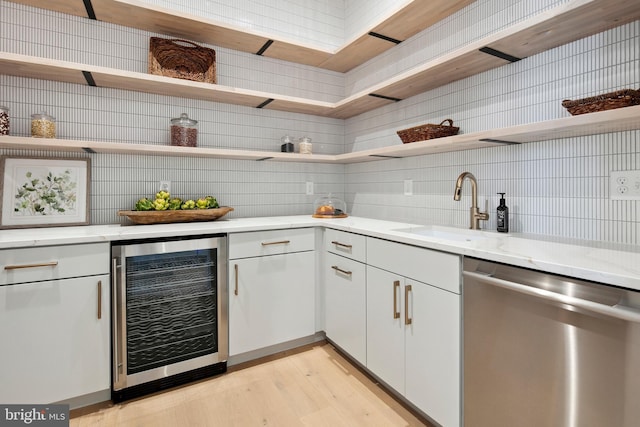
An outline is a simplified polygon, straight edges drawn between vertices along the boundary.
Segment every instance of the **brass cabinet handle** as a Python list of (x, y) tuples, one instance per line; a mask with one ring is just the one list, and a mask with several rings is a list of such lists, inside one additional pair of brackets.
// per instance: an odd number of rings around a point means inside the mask
[(409, 316), (409, 293), (412, 289), (412, 285), (406, 285), (405, 288), (405, 325), (409, 325), (412, 324), (412, 320)]
[(285, 244), (289, 244), (290, 242), (290, 240), (282, 240), (284, 241), (266, 242), (262, 242), (261, 245), (264, 246), (276, 245)]
[(97, 284), (97, 290), (98, 294), (97, 303), (98, 303), (97, 310), (97, 318), (101, 320), (102, 306), (102, 282), (100, 279)]
[(6, 270), (12, 270), (29, 268), (48, 267), (54, 267), (58, 265), (58, 261), (52, 261), (50, 262), (39, 263), (33, 264), (9, 265), (7, 265), (3, 268)]
[(335, 266), (331, 266), (331, 268), (343, 274), (350, 276), (352, 275), (352, 273), (351, 271), (347, 271), (339, 268), (340, 267), (333, 265)]
[(235, 284), (234, 295), (238, 295), (238, 268), (239, 270), (238, 264), (234, 264), (235, 276)]
[(345, 244), (337, 241), (332, 241), (331, 243), (337, 246), (343, 247), (346, 248), (352, 248), (352, 245), (349, 244)]
[(400, 318), (400, 311), (396, 308), (398, 307), (397, 302), (397, 297), (398, 291), (400, 287), (400, 282), (401, 281), (397, 280), (393, 282), (393, 318), (396, 319)]

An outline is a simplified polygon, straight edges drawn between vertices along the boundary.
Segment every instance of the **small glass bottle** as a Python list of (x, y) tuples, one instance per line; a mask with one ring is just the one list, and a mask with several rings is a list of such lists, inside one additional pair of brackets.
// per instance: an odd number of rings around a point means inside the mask
[(43, 138), (56, 138), (56, 130), (55, 117), (48, 115), (44, 110), (41, 114), (31, 114), (31, 133), (32, 137)]
[(180, 117), (178, 118), (171, 119), (171, 124), (170, 128), (171, 136), (171, 145), (174, 146), (196, 147), (198, 134), (197, 121), (189, 118), (187, 113), (182, 113)]
[(9, 111), (8, 107), (0, 106), (0, 135), (9, 135), (10, 122), (9, 119)]

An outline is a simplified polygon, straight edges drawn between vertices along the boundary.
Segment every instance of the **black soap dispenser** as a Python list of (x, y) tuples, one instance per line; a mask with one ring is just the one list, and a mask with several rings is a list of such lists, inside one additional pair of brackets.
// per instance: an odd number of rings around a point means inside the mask
[(505, 193), (496, 193), (501, 195), (499, 207), (498, 205), (497, 210), (497, 232), (509, 232), (509, 217), (508, 208), (505, 203), (505, 199), (504, 197)]

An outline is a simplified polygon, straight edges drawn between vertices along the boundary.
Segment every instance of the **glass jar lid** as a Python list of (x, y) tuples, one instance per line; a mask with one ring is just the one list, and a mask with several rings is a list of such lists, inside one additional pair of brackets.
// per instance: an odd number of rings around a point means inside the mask
[(46, 111), (42, 111), (41, 113), (32, 114), (31, 116), (32, 120), (38, 120), (55, 121), (55, 117), (52, 116), (47, 114)]
[(186, 127), (192, 127), (196, 126), (198, 122), (195, 120), (189, 118), (187, 113), (182, 113), (179, 118), (177, 118), (171, 119), (171, 124)]

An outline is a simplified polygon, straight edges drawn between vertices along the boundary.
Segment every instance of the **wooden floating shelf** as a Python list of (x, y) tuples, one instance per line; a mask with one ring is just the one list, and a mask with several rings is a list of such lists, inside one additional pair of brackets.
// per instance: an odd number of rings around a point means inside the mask
[(418, 0), (398, 2), (399, 6), (387, 16), (381, 17), (372, 28), (354, 37), (343, 46), (334, 51), (300, 43), (292, 39), (288, 39), (212, 20), (135, 0), (11, 0), (13, 2), (125, 26), (245, 52), (256, 53), (268, 44), (268, 48), (262, 54), (263, 56), (327, 69), (344, 73), (397, 45), (392, 40), (403, 41), (472, 3), (474, 0)]
[[(0, 52), (0, 74), (181, 97), (344, 119), (352, 117), (455, 81), (640, 18), (640, 8), (631, 0), (576, 0), (557, 6), (465, 46), (408, 70), (334, 103), (134, 72), (4, 52)], [(56, 139), (48, 140), (20, 137), (0, 136), (0, 148), (41, 149), (55, 151), (73, 151), (254, 160), (333, 163), (344, 164), (501, 145), (507, 143), (522, 143), (603, 133), (640, 129), (640, 106), (455, 136), (408, 144), (392, 146), (337, 155), (304, 155), (278, 152), (181, 147)], [(372, 36), (357, 38), (335, 53), (328, 52), (273, 38), (132, 0), (15, 0), (15, 2), (217, 45), (250, 52), (257, 51), (274, 39), (264, 55), (344, 72), (371, 58), (360, 51), (370, 50), (374, 56), (389, 48), (387, 40)], [(403, 40), (472, 2), (438, 0), (427, 5), (424, 1), (416, 0), (407, 3), (374, 28), (371, 32)]]
[[(219, 102), (298, 113), (346, 119), (383, 106), (508, 63), (509, 59), (516, 60), (640, 18), (640, 9), (634, 2), (622, 0), (582, 0), (557, 6), (472, 43), (373, 85), (334, 103), (212, 84), (202, 83), (153, 75), (3, 52), (0, 58), (0, 73), (19, 76), (81, 84), (88, 84), (85, 75), (89, 74), (97, 86)], [(137, 2), (120, 0), (92, 0), (96, 12), (102, 8), (110, 12), (105, 15), (113, 22), (119, 19), (132, 19), (140, 15), (146, 16), (137, 27), (155, 24), (154, 30), (177, 36), (191, 38), (189, 34), (177, 33), (177, 28), (192, 28), (183, 21), (183, 15), (171, 15), (176, 21), (168, 20), (167, 11), (160, 12)], [(43, 4), (55, 10), (69, 10), (71, 1), (53, 0)], [(19, 2), (42, 7), (43, 1), (27, 0)], [(412, 8), (421, 1), (413, 1), (407, 8)], [(207, 29), (213, 26), (209, 23), (200, 23)], [(296, 53), (296, 59), (305, 57)], [(294, 53), (297, 48), (289, 46)], [(405, 15), (400, 11), (396, 15)]]
[(289, 162), (327, 163), (334, 161), (335, 157), (331, 155), (287, 153), (266, 151), (240, 150), (199, 147), (185, 147), (151, 144), (136, 144), (98, 141), (74, 140), (54, 138), (50, 139), (44, 138), (5, 136), (0, 136), (0, 148), (11, 149), (26, 149), (71, 152), (83, 152), (103, 154), (125, 154), (159, 156), (214, 158), (261, 161), (270, 160)]
[(333, 104), (325, 102), (287, 96), (281, 96), (258, 91), (235, 88), (222, 85), (198, 82), (143, 73), (139, 73), (69, 62), (2, 52), (0, 56), (0, 73), (10, 75), (88, 85), (86, 74), (90, 75), (95, 86), (127, 90), (186, 98), (197, 99), (255, 107), (270, 99), (269, 108), (309, 114), (326, 115), (333, 109)]
[(398, 145), (336, 155), (287, 153), (277, 152), (222, 149), (199, 147), (180, 147), (161, 145), (54, 139), (8, 136), (0, 136), (0, 148), (99, 153), (112, 153), (159, 156), (198, 157), (245, 160), (313, 163), (346, 164), (415, 156), (512, 144), (517, 144), (590, 135), (635, 130), (640, 130), (640, 105), (612, 110), (574, 116), (492, 130), (476, 132), (406, 144), (402, 144), (398, 138)]

